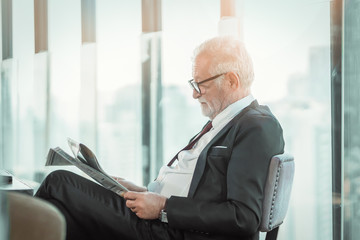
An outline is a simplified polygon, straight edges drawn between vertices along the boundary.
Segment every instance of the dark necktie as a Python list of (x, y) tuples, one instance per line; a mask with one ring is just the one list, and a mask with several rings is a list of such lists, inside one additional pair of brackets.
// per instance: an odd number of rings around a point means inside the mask
[(190, 142), (190, 143), (177, 153), (173, 158), (167, 165), (167, 166), (171, 166), (177, 158), (179, 153), (184, 150), (188, 150), (192, 148), (197, 141), (206, 133), (212, 128), (212, 123), (210, 120), (205, 126), (197, 137), (191, 141)]

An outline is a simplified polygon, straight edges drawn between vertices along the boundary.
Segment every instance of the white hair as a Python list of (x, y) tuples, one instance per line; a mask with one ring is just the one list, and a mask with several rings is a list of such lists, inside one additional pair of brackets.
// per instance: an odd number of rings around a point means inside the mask
[[(252, 61), (243, 43), (239, 40), (233, 37), (229, 36), (223, 37), (216, 37), (208, 40), (203, 43), (194, 50), (193, 63), (194, 63), (199, 55), (204, 55), (212, 60), (209, 67), (209, 74), (214, 75), (230, 72), (233, 72), (238, 75), (241, 83), (245, 89), (250, 89), (251, 86), (254, 79), (254, 73)], [(219, 83), (222, 79), (224, 78), (219, 78)]]

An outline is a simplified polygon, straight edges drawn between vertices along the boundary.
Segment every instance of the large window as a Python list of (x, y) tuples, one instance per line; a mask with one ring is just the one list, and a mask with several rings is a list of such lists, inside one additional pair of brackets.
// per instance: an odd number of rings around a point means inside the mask
[[(82, 0), (48, 0), (48, 51), (34, 54), (34, 10), (33, 1), (3, 0), (2, 4), (12, 2), (10, 18), (2, 15), (2, 33), (12, 33), (11, 43), (6, 46), (14, 51), (4, 58), (1, 65), (1, 113), (0, 124), (1, 144), (0, 167), (7, 168), (19, 176), (40, 181), (44, 163), (48, 148), (58, 146), (68, 149), (66, 138), (71, 137), (85, 143), (95, 151), (104, 169), (112, 175), (122, 176), (141, 184), (143, 180), (143, 161), (145, 149), (142, 143), (143, 127), (143, 83), (144, 62), (149, 57), (144, 49), (145, 43), (161, 43), (153, 47), (160, 56), (153, 68), (160, 79), (162, 94), (157, 104), (162, 111), (162, 118), (153, 118), (162, 122), (162, 142), (150, 136), (153, 145), (162, 144), (162, 162), (168, 162), (207, 121), (201, 114), (199, 103), (192, 98), (192, 92), (187, 82), (192, 76), (191, 58), (193, 49), (204, 40), (218, 35), (221, 5), (219, 0), (162, 0), (160, 7), (162, 27), (156, 34), (142, 34), (142, 1), (94, 0), (95, 8), (96, 41), (89, 43), (82, 43)], [(279, 239), (332, 240), (332, 212), (330, 67), (330, 1), (311, 0), (243, 1), (236, 2), (236, 10), (240, 25), (238, 30), (252, 57), (255, 68), (255, 78), (253, 94), (260, 104), (268, 104), (283, 126), (286, 145), (285, 150), (295, 156), (296, 169), (291, 201), (287, 217), (280, 230)], [(349, 151), (344, 157), (354, 159), (347, 162), (345, 179), (353, 191), (358, 188), (356, 162), (357, 144), (356, 135), (345, 135)], [(355, 233), (358, 216), (356, 212), (358, 195), (352, 192), (346, 192), (348, 198), (347, 227)], [(345, 77), (354, 80), (344, 87), (356, 98), (356, 61), (348, 61), (355, 66), (345, 73)], [(347, 56), (352, 56), (359, 36), (349, 30), (348, 35), (354, 38), (346, 44)], [(349, 7), (345, 13), (353, 16), (345, 22), (356, 24), (358, 19)], [(349, 99), (344, 108), (358, 112), (353, 100)], [(356, 127), (347, 129), (352, 133), (356, 133)], [(345, 118), (350, 122), (357, 122), (355, 118)], [(149, 36), (156, 40), (148, 41)]]

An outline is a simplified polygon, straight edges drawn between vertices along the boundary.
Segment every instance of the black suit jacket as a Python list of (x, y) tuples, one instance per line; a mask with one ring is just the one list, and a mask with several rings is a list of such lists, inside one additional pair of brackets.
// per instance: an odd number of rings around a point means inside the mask
[(284, 143), (282, 129), (279, 123), (266, 106), (261, 106), (254, 100), (249, 106), (244, 109), (220, 131), (206, 147), (199, 156), (187, 198), (173, 196), (168, 199), (167, 208), (169, 227), (184, 230), (184, 239), (222, 239), (251, 240), (258, 239), (258, 230), (261, 218), (263, 194), (269, 165), (272, 156), (283, 153)]

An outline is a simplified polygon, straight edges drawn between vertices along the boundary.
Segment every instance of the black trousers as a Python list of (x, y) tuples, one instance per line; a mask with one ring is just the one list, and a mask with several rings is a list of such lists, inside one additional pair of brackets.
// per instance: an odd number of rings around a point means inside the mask
[(130, 209), (126, 207), (124, 199), (111, 191), (106, 189), (91, 181), (78, 175), (68, 171), (59, 170), (55, 171), (48, 175), (41, 185), (35, 196), (41, 198), (50, 202), (54, 205), (64, 214), (67, 225), (67, 239), (75, 239), (79, 240), (84, 239), (88, 240), (95, 239), (130, 239), (158, 240), (167, 239), (183, 239), (183, 233), (175, 229), (169, 228), (167, 224), (157, 220), (144, 220), (137, 217)]

